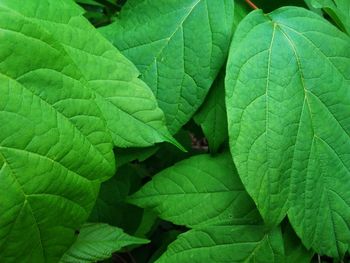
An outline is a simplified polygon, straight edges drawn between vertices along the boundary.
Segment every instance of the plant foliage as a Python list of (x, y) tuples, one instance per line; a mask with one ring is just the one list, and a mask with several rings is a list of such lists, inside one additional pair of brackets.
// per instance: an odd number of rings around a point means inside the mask
[(281, 1), (221, 0), (0, 0), (0, 262), (49, 263), (101, 262), (164, 263), (303, 262), (348, 262), (350, 244), (350, 2), (346, 0), (285, 0)]

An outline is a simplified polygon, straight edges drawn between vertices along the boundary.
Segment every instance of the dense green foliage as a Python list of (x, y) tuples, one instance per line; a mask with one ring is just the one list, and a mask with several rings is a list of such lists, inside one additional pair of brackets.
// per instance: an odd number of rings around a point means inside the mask
[(184, 263), (283, 262), (348, 262), (350, 245), (350, 2), (346, 0), (288, 0), (278, 1), (256, 0), (123, 0), (0, 0), (0, 262), (61, 263), (90, 262)]

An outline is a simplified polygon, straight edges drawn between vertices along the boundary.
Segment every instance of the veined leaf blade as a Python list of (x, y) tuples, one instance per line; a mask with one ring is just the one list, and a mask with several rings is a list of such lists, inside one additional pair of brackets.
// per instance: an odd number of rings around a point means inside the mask
[(218, 1), (214, 0), (160, 0), (155, 2), (147, 0), (129, 0), (114, 23), (100, 30), (127, 58), (134, 62), (142, 74), (141, 78), (149, 85), (156, 97), (160, 107), (165, 113), (168, 127), (172, 134), (176, 133), (192, 116), (202, 103), (209, 89), (225, 61), (233, 29), (233, 1), (229, 0)]
[(88, 217), (98, 192), (99, 182), (109, 177), (114, 173), (115, 167), (111, 140), (100, 111), (94, 100), (94, 93), (87, 88), (79, 71), (64, 51), (63, 47), (47, 32), (37, 24), (0, 5), (0, 17), (1, 39), (0, 58), (2, 62), (0, 66), (0, 121), (1, 125), (0, 146), (0, 218), (0, 262), (22, 261), (27, 262), (40, 262), (57, 261), (74, 240), (74, 233)]
[(212, 157), (209, 155), (203, 155), (195, 156), (180, 162), (156, 175), (153, 180), (144, 186), (136, 193), (129, 198), (130, 202), (144, 208), (148, 208), (155, 212), (162, 218), (177, 224), (192, 227), (202, 225), (224, 224), (228, 222), (243, 223), (260, 221), (260, 218), (251, 200), (245, 191), (236, 173), (231, 158), (229, 154), (222, 154), (216, 157)]
[(123, 247), (131, 245), (147, 244), (149, 241), (147, 240), (131, 236), (125, 233), (119, 228), (110, 226), (106, 224), (97, 224), (88, 223), (83, 226), (79, 232), (78, 238), (64, 255), (60, 261), (60, 263), (90, 263), (99, 261), (110, 258), (114, 252), (120, 251)]
[(231, 149), (241, 179), (256, 203), (266, 222), (273, 225), (279, 223), (287, 213), (294, 228), (307, 248), (311, 247), (319, 253), (340, 258), (348, 248), (350, 237), (350, 230), (346, 222), (350, 222), (350, 196), (349, 192), (350, 158), (349, 153), (350, 113), (350, 39), (318, 15), (304, 9), (287, 7), (277, 10), (266, 16), (260, 11), (255, 11), (242, 22), (233, 41), (227, 70), (226, 89), (226, 105), (228, 110), (229, 132)]
[(132, 63), (127, 59), (94, 28), (83, 16), (83, 10), (76, 4), (69, 0), (27, 1), (16, 1), (5, 0), (0, 3), (18, 13), (35, 21), (52, 34), (54, 38), (60, 42), (68, 55), (73, 61), (87, 82), (89, 88), (95, 92), (97, 102), (109, 129), (115, 145), (119, 147), (143, 147), (152, 145), (159, 142), (168, 141), (178, 146), (177, 142), (173, 139), (165, 125), (165, 117), (149, 87), (142, 81), (138, 77), (140, 73)]
[(278, 227), (269, 232), (263, 226), (253, 225), (235, 225), (231, 226), (209, 226), (199, 229), (191, 230), (179, 236), (177, 240), (170, 244), (167, 250), (155, 263), (178, 263), (176, 262), (188, 263), (193, 262), (198, 263), (207, 262), (209, 258), (211, 262), (224, 263), (259, 262), (257, 263), (284, 262), (284, 249), (281, 231)]

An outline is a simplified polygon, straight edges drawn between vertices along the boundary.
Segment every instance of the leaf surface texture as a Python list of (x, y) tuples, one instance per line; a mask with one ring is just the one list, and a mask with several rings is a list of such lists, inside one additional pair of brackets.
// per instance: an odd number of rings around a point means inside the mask
[(156, 1), (144, 0), (129, 0), (114, 23), (101, 29), (102, 33), (127, 57), (134, 62), (142, 74), (141, 78), (150, 86), (166, 116), (168, 126), (171, 133), (176, 133), (191, 117), (203, 102), (208, 91), (225, 60), (231, 38), (233, 26), (233, 1), (229, 0), (218, 1), (214, 0), (160, 0)]
[(243, 20), (235, 34), (228, 63), (226, 77), (226, 101), (231, 151), (240, 176), (247, 190), (254, 200), (266, 222), (271, 225), (279, 224), (287, 213), (294, 229), (307, 247), (311, 247), (320, 253), (335, 257), (341, 257), (348, 248), (350, 240), (350, 208), (349, 178), (350, 174), (350, 114), (350, 39), (316, 14), (301, 8), (285, 7), (266, 15), (257, 10)]
[[(166, 128), (164, 115), (158, 106), (156, 99), (147, 85), (138, 78), (139, 73), (135, 66), (104, 38), (98, 32), (83, 16), (83, 11), (71, 1), (67, 0), (29, 1), (5, 0), (0, 4), (11, 9), (19, 15), (27, 17), (44, 28), (59, 42), (78, 69), (87, 83), (88, 87), (94, 91), (96, 102), (100, 108), (115, 145), (119, 147), (143, 147), (152, 145), (157, 142), (170, 141), (176, 144)], [(61, 10), (58, 14), (57, 10)]]
[(129, 235), (125, 233), (119, 228), (110, 226), (106, 224), (94, 224), (88, 223), (83, 226), (80, 232), (76, 241), (63, 256), (59, 263), (90, 263), (99, 261), (110, 258), (114, 252), (120, 251), (123, 247), (131, 245), (142, 244), (148, 243), (148, 240), (143, 239), (134, 237)]

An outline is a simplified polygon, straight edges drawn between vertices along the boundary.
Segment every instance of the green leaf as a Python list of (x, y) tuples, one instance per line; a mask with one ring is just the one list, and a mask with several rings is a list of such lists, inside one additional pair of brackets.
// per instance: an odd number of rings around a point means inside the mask
[(138, 0), (128, 0), (117, 19), (114, 23), (100, 30), (127, 57), (136, 64), (141, 73), (141, 78), (150, 86), (156, 97), (160, 107), (165, 113), (170, 132), (174, 134), (188, 121), (203, 102), (208, 91), (220, 69), (225, 61), (233, 29), (233, 0), (227, 0), (220, 1), (214, 0), (160, 0), (156, 1)]
[(83, 263), (94, 262), (110, 258), (114, 252), (120, 251), (123, 247), (131, 245), (140, 244), (146, 244), (150, 241), (147, 240), (130, 236), (124, 233), (121, 229), (104, 224), (85, 224), (80, 231), (77, 239), (75, 242), (63, 256), (60, 261), (62, 263)]
[(214, 157), (208, 155), (198, 155), (182, 161), (171, 167), (162, 171), (136, 193), (129, 198), (130, 202), (144, 208), (149, 208), (158, 214), (163, 219), (170, 221), (175, 224), (184, 225), (191, 227), (202, 225), (215, 224), (221, 224), (226, 222), (245, 223), (255, 221), (258, 216), (257, 212), (253, 203), (248, 195), (245, 191), (236, 172), (229, 154), (225, 154)]
[(323, 16), (323, 13), (321, 9), (317, 8), (314, 7), (312, 3), (315, 0), (304, 0), (305, 3), (310, 10), (317, 14), (321, 16)]
[(120, 167), (132, 161), (135, 161), (142, 162), (149, 158), (153, 155), (159, 150), (159, 146), (150, 146), (152, 147), (142, 148), (117, 148), (115, 151), (117, 158), (117, 166)]
[(162, 233), (161, 234), (159, 238), (155, 238), (153, 239), (155, 244), (158, 248), (152, 255), (148, 262), (148, 263), (152, 263), (156, 262), (161, 255), (166, 251), (169, 245), (170, 244), (175, 241), (178, 236), (182, 233), (182, 231), (176, 230), (170, 230), (170, 231)]
[(228, 137), (227, 130), (227, 119), (225, 101), (224, 77), (225, 77), (224, 70), (218, 77), (214, 83), (205, 101), (201, 107), (194, 116), (194, 120), (197, 124), (201, 126), (204, 133), (208, 141), (210, 151), (214, 153), (218, 151), (219, 147), (223, 144)]
[(245, 0), (237, 0), (236, 2), (235, 0), (234, 15), (234, 22), (233, 20), (234, 26), (234, 30), (236, 30), (239, 24), (244, 17), (251, 11), (252, 11), (250, 6), (249, 6)]
[(286, 263), (309, 263), (313, 257), (315, 253), (311, 250), (307, 250), (303, 245), (300, 240), (296, 235), (293, 230), (289, 223), (283, 233), (283, 237), (285, 250)]
[[(228, 137), (227, 130), (227, 119), (226, 108), (224, 100), (225, 92), (224, 87), (225, 69), (222, 69), (217, 78), (214, 82), (209, 93), (206, 98), (203, 104), (197, 112), (193, 117), (194, 121), (199, 125), (200, 125), (207, 140), (209, 145), (209, 150), (213, 153), (217, 152), (220, 146), (226, 141)], [(236, 29), (240, 22), (249, 12), (249, 7), (246, 2), (245, 3), (243, 0), (235, 2), (234, 17), (234, 29)]]
[(207, 226), (199, 229), (191, 230), (179, 236), (177, 240), (170, 245), (167, 251), (155, 263), (201, 263), (205, 262), (226, 263), (238, 263), (247, 262), (267, 263), (276, 262), (280, 263), (284, 262), (284, 250), (282, 237), (280, 229), (277, 228), (269, 232), (262, 226), (252, 225), (242, 226), (231, 225), (227, 226)]
[(134, 233), (134, 235), (141, 237), (145, 237), (153, 233), (154, 230), (156, 229), (158, 221), (159, 221), (158, 217), (156, 214), (149, 210), (144, 210), (143, 213), (141, 220), (138, 226), (138, 227)]
[(88, 217), (98, 192), (99, 182), (114, 174), (115, 167), (111, 140), (100, 111), (94, 99), (95, 95), (88, 87), (81, 73), (66, 52), (61, 44), (39, 25), (33, 21), (4, 6), (5, 1), (1, 1), (0, 6), (0, 94), (0, 121), (1, 125), (0, 146), (0, 262), (56, 262), (75, 239), (74, 233)]
[(333, 20), (339, 27), (340, 29), (344, 31), (348, 34), (350, 34), (350, 1), (346, 0), (311, 0), (311, 5), (316, 8), (322, 8)]
[(114, 47), (96, 31), (94, 27), (82, 16), (83, 10), (71, 0), (23, 1), (3, 0), (0, 6), (6, 6), (18, 14), (30, 18), (51, 34), (57, 41), (61, 43), (66, 53), (75, 64), (87, 83), (86, 85), (95, 92), (96, 101), (106, 121), (115, 145), (121, 147), (143, 147), (152, 145), (157, 142), (168, 141), (177, 144), (166, 129), (164, 114), (159, 108), (155, 98), (148, 86), (138, 78), (139, 73), (135, 66), (129, 61)]
[(231, 151), (240, 176), (247, 190), (254, 200), (266, 222), (271, 225), (276, 225), (288, 214), (291, 224), (307, 248), (313, 247), (318, 253), (340, 258), (348, 248), (350, 241), (350, 230), (347, 222), (350, 222), (350, 183), (349, 179), (350, 173), (350, 114), (350, 39), (318, 15), (301, 8), (289, 7), (280, 9), (268, 15), (259, 10), (252, 13), (241, 22), (233, 40), (226, 73), (226, 101)]
[(154, 176), (151, 182), (142, 187), (140, 191), (129, 198), (131, 202), (156, 212), (162, 218), (177, 224), (195, 228), (182, 235), (168, 247), (167, 251), (155, 262), (160, 263), (179, 262), (183, 263), (212, 261), (217, 262), (284, 262), (284, 248), (280, 229), (276, 228), (271, 231), (261, 224), (260, 216), (250, 198), (243, 187), (233, 165), (231, 156), (227, 153), (213, 157), (208, 154), (195, 156), (180, 162)]
[(105, 223), (122, 228), (127, 232), (133, 234), (137, 228), (142, 218), (143, 210), (140, 208), (124, 202), (129, 194), (134, 192), (141, 186), (141, 177), (138, 173), (137, 168), (131, 165), (127, 165), (118, 169), (117, 174), (101, 185), (100, 192), (95, 204), (95, 206), (89, 218), (89, 222), (98, 222)]

